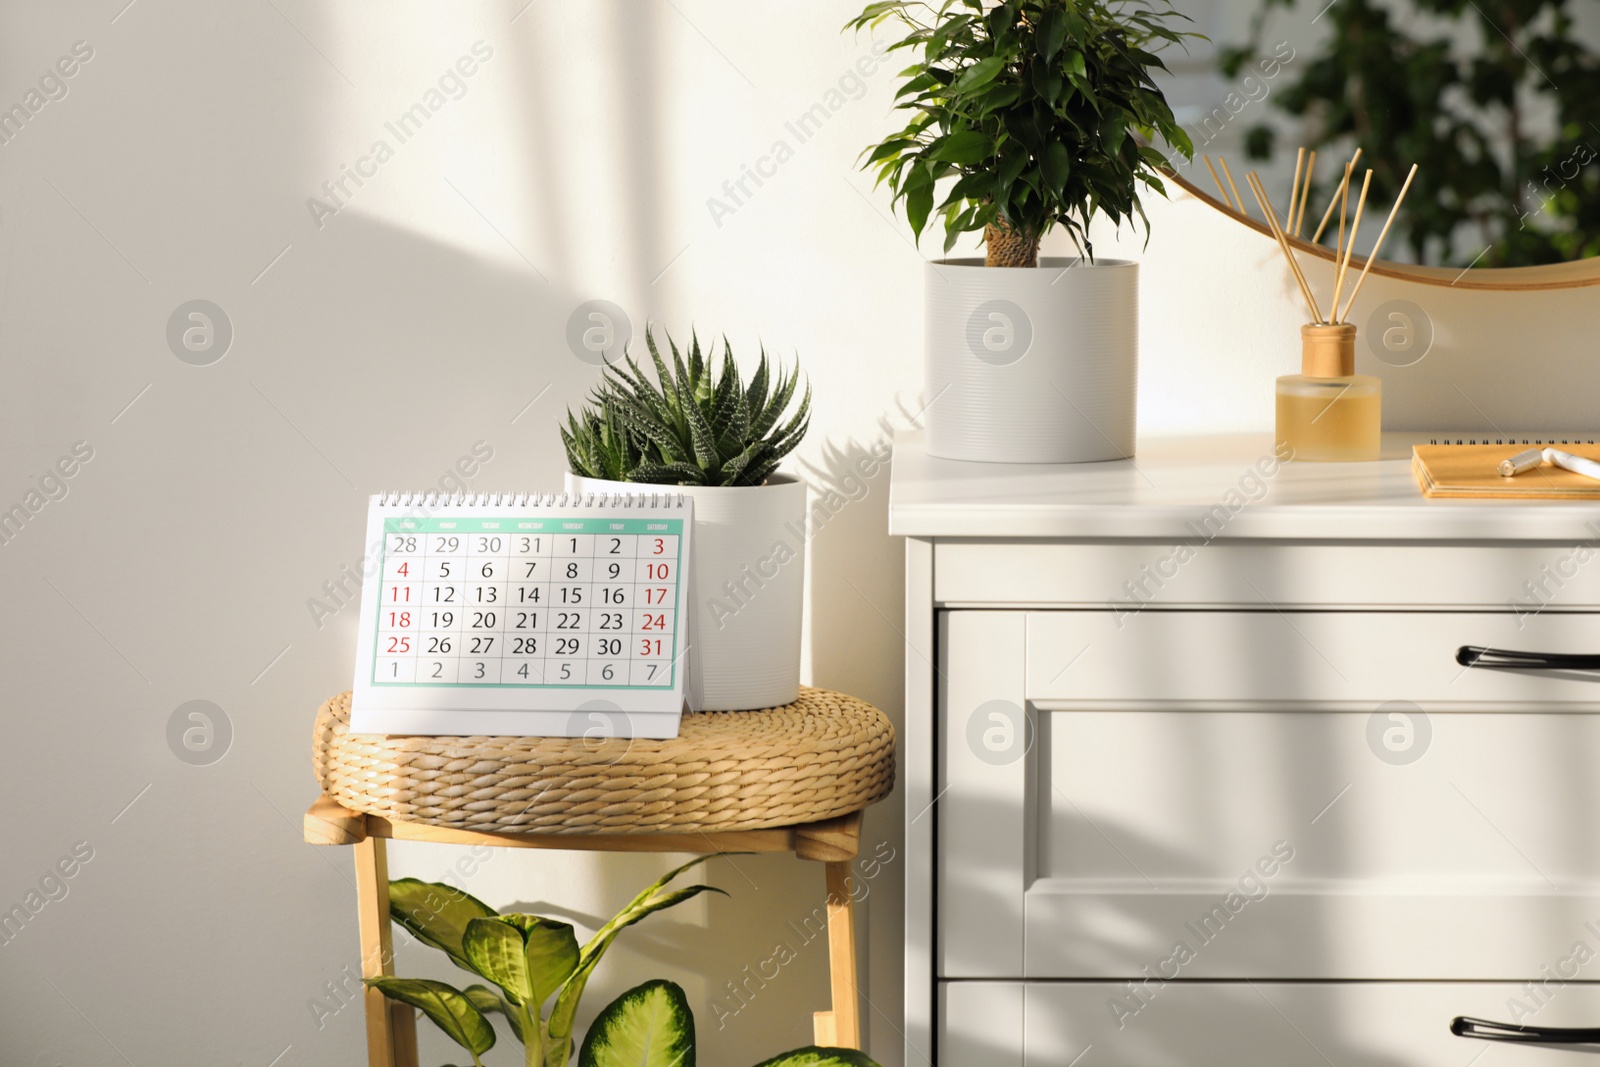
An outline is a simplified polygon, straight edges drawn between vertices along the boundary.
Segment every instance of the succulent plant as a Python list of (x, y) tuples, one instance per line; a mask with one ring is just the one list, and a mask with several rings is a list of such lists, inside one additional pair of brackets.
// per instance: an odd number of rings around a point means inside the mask
[(792, 414), (786, 415), (801, 380), (798, 366), (787, 373), (763, 352), (747, 387), (724, 337), (720, 361), (714, 351), (703, 355), (698, 337), (692, 335), (686, 360), (668, 334), (670, 366), (647, 327), (646, 342), (658, 380), (652, 383), (631, 355), (625, 356), (625, 365), (609, 364), (584, 409), (569, 413), (561, 434), (572, 472), (585, 477), (651, 484), (719, 486), (754, 486), (763, 484), (781, 460), (800, 443), (809, 425), (810, 384)]

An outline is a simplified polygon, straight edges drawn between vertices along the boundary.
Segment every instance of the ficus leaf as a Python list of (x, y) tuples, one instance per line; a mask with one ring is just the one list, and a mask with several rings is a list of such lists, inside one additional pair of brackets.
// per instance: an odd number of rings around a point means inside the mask
[(1058, 7), (1050, 7), (1042, 15), (1035, 31), (1038, 37), (1039, 54), (1047, 61), (1053, 59), (1060, 49), (1065, 37), (1067, 28), (1064, 10)]
[(953, 133), (937, 140), (927, 149), (926, 158), (960, 164), (970, 164), (979, 162), (989, 157), (993, 152), (993, 139), (982, 131), (970, 130)]
[(1004, 68), (1004, 60), (999, 57), (989, 57), (977, 61), (962, 72), (949, 87), (949, 94), (954, 95), (969, 93), (993, 80)]

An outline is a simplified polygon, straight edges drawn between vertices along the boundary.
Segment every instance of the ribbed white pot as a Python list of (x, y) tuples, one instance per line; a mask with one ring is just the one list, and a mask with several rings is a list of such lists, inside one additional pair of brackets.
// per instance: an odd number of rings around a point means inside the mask
[(926, 445), (929, 455), (948, 459), (1021, 463), (1091, 462), (1131, 457), (1135, 451), (1138, 336), (1138, 266), (1127, 261), (1050, 258), (1035, 268), (989, 268), (979, 258), (931, 262), (925, 267)]
[(798, 698), (804, 577), (806, 485), (789, 475), (773, 474), (765, 485), (756, 487), (650, 486), (565, 475), (568, 493), (633, 493), (664, 490), (685, 493), (695, 501), (688, 597), (695, 607), (689, 614), (689, 680), (700, 710), (750, 710), (791, 703)]

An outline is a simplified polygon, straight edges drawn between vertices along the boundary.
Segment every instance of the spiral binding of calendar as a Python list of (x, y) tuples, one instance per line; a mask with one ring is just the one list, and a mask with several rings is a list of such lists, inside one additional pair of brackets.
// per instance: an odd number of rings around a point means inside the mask
[(589, 507), (598, 508), (613, 507), (682, 508), (686, 502), (684, 494), (667, 492), (558, 494), (489, 492), (473, 493), (449, 493), (438, 490), (421, 491), (385, 491), (377, 495), (378, 504), (383, 507), (418, 507), (426, 509), (479, 506), (502, 507)]

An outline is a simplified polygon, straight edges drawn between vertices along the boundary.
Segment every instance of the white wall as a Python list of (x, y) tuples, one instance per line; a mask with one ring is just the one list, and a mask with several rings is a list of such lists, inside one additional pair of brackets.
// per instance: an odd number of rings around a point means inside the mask
[[(744, 358), (759, 342), (803, 359), (817, 394), (812, 435), (794, 467), (851, 499), (811, 543), (806, 678), (902, 711), (901, 546), (886, 536), (887, 478), (845, 483), (853, 459), (920, 408), (920, 252), (852, 159), (889, 126), (894, 64), (858, 84), (846, 75), (872, 45), (837, 33), (855, 3), (603, 2), (319, 4), (306, 0), (147, 0), (41, 5), (0, 6), (0, 107), (16, 102), (78, 40), (94, 55), (0, 152), (0, 511), (22, 502), (77, 441), (93, 454), (0, 550), (0, 673), (8, 691), (0, 911), (25, 902), (56, 862), (83, 841), (94, 855), (0, 952), (0, 1062), (55, 1067), (109, 1063), (343, 1065), (360, 1061), (363, 1031), (353, 1006), (320, 1023), (310, 1003), (357, 960), (350, 855), (300, 843), (299, 816), (315, 794), (307, 744), (315, 706), (350, 682), (355, 607), (316, 624), (307, 603), (361, 555), (365, 495), (381, 489), (435, 487), (477, 446), (494, 452), (469, 481), (474, 489), (539, 489), (557, 485), (563, 464), (552, 421), (595, 380), (563, 342), (569, 314), (598, 297), (674, 329), (726, 332)], [(1271, 377), (1293, 370), (1297, 313), (1272, 247), (1190, 201), (1153, 208), (1159, 234), (1146, 254), (1142, 426), (1148, 432), (1269, 426)], [(809, 1040), (811, 1011), (824, 1005), (825, 951), (816, 943), (719, 1030), (726, 983), (768, 956), (820, 897), (820, 871), (774, 857), (719, 862), (708, 877), (734, 897), (694, 903), (623, 938), (589, 995), (591, 1011), (624, 986), (661, 974), (685, 983), (700, 1017), (704, 1064), (743, 1065)], [(500, 854), (459, 875), (474, 894), (595, 925), (671, 859)], [(1449, 328), (1451, 359), (1474, 391), (1503, 340), (1533, 352), (1526, 309), (1566, 347), (1593, 335), (1593, 300), (1565, 294), (1526, 302), (1452, 294), (1428, 305)], [(870, 1048), (889, 1067), (899, 1063), (899, 864), (873, 880), (866, 921)], [(227, 356), (207, 367), (179, 361), (164, 336), (170, 314), (196, 297), (219, 304), (235, 330)], [(205, 767), (180, 762), (168, 744), (168, 719), (189, 700), (214, 701), (232, 726), (227, 756)], [(404, 145), (385, 129), (480, 40), (493, 53)], [(394, 153), (319, 226), (307, 202), (381, 138)], [(440, 878), (459, 855), (439, 848), (396, 847), (395, 873)], [(758, 163), (773, 175), (719, 220), (707, 203)], [(870, 813), (865, 845), (898, 847), (899, 794)], [(803, 144), (785, 125), (820, 103), (829, 117)], [(402, 971), (452, 976), (425, 952), (406, 951)], [(1478, 401), (1522, 415), (1504, 388)], [(424, 1062), (446, 1061), (451, 1049), (430, 1037)], [(762, 162), (782, 140), (791, 150), (775, 169)]]

